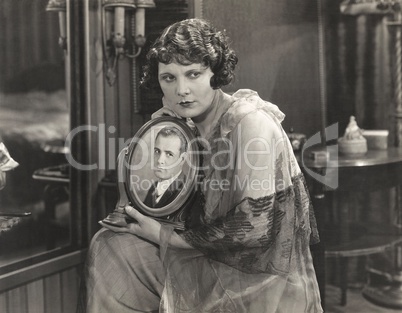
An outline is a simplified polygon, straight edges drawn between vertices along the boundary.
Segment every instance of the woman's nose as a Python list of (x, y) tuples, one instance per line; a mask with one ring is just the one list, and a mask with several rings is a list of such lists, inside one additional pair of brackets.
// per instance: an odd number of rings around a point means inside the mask
[(190, 92), (188, 85), (185, 81), (184, 79), (179, 79), (177, 83), (177, 92), (178, 96), (184, 97), (185, 96), (189, 94)]

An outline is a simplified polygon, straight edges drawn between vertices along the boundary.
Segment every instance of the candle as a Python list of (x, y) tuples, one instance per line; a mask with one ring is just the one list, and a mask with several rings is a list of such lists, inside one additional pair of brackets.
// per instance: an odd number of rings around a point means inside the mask
[(137, 7), (135, 16), (136, 24), (136, 36), (140, 35), (145, 36), (145, 8), (138, 8)]
[(114, 33), (116, 37), (124, 37), (124, 23), (125, 11), (124, 7), (115, 7), (114, 22)]
[(62, 38), (66, 38), (66, 11), (59, 11), (58, 16), (59, 14), (59, 19), (60, 37)]

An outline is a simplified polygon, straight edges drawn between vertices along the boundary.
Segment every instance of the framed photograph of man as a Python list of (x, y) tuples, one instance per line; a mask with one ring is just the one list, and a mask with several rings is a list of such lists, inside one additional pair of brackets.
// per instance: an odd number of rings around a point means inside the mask
[[(187, 216), (186, 212), (191, 205), (194, 197), (197, 181), (199, 165), (199, 157), (197, 140), (192, 130), (185, 121), (171, 117), (160, 117), (150, 121), (140, 128), (127, 147), (120, 152), (118, 159), (118, 176), (119, 198), (116, 208), (118, 212), (128, 205), (133, 206), (144, 214), (155, 218), (162, 222), (169, 223), (179, 229), (184, 229), (185, 220)], [(115, 224), (116, 217), (113, 213), (103, 221)]]

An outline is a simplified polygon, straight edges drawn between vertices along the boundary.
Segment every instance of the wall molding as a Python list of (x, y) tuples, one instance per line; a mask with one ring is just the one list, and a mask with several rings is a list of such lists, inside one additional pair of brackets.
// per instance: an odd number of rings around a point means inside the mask
[(17, 287), (28, 283), (65, 270), (83, 264), (86, 258), (87, 251), (86, 249), (82, 249), (46, 261), (29, 266), (23, 268), (0, 276), (0, 293), (4, 292)]

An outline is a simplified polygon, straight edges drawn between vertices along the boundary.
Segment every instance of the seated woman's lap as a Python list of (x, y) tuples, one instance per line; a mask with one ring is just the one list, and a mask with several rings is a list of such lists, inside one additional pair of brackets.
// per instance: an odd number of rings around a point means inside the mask
[(92, 294), (87, 295), (88, 303), (87, 312), (146, 312), (158, 310), (165, 279), (165, 273), (159, 255), (159, 247), (156, 245), (134, 235), (125, 233), (116, 233), (103, 228), (92, 239), (89, 251), (87, 264), (88, 268), (87, 290), (91, 290)]

